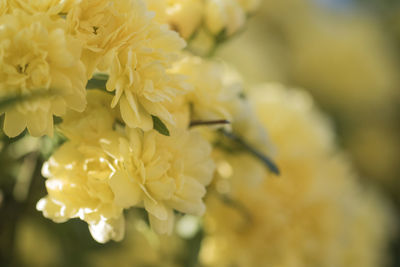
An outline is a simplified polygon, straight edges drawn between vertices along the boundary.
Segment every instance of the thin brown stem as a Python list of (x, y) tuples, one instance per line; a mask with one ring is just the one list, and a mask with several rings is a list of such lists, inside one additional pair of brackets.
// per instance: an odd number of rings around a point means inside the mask
[(230, 124), (230, 121), (222, 119), (223, 120), (213, 120), (209, 121), (195, 120), (191, 121), (189, 125), (189, 128), (199, 126), (206, 126), (219, 125)]

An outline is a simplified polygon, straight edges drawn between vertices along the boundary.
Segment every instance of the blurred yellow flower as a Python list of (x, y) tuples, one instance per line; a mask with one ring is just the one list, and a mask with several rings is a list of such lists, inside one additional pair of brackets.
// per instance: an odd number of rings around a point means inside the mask
[(246, 15), (244, 11), (237, 1), (227, 0), (207, 0), (205, 7), (205, 24), (212, 34), (216, 35), (224, 31), (227, 36), (231, 35), (239, 30), (244, 24), (246, 20)]
[(166, 10), (166, 14), (167, 20), (172, 29), (178, 32), (183, 38), (187, 40), (191, 38), (196, 31), (201, 25), (203, 17), (203, 12), (204, 6), (203, 1), (199, 0), (168, 0), (168, 6)]
[(241, 87), (237, 88), (234, 83), (229, 83), (226, 78), (227, 74), (227, 67), (220, 62), (208, 60), (193, 56), (187, 55), (173, 66), (173, 72), (185, 75), (187, 78), (187, 82), (193, 86), (193, 90), (185, 96), (187, 100), (192, 106), (192, 118), (205, 121), (210, 120), (219, 120), (224, 119), (229, 120), (233, 119), (231, 112), (230, 107), (239, 97)]
[(390, 210), (376, 193), (361, 187), (346, 159), (335, 147), (331, 128), (325, 118), (317, 112), (310, 97), (305, 93), (298, 91), (287, 91), (279, 85), (264, 86), (249, 95), (264, 126), (268, 127), (271, 139), (276, 145), (278, 151), (276, 161), (282, 173), (279, 178), (270, 177), (265, 169), (260, 168), (260, 163), (249, 154), (227, 155), (223, 164), (219, 163), (217, 167), (219, 177), (216, 183), (216, 190), (225, 194), (218, 197), (213, 193), (207, 200), (207, 209), (205, 229), (209, 236), (204, 240), (201, 253), (201, 259), (206, 266), (288, 266), (361, 266), (382, 266), (386, 244), (392, 229)]
[(0, 16), (0, 73), (0, 97), (15, 96), (22, 96), (40, 91), (44, 91), (51, 96), (31, 100), (18, 104), (5, 111), (4, 131), (8, 136), (13, 137), (18, 135), (27, 127), (32, 136), (53, 135), (53, 115), (62, 116), (68, 107), (78, 111), (83, 111), (86, 105), (85, 92), (86, 79), (84, 66), (80, 60), (81, 47), (78, 41), (65, 32), (65, 21), (61, 19), (54, 20), (44, 14), (31, 15), (16, 10), (13, 14)]

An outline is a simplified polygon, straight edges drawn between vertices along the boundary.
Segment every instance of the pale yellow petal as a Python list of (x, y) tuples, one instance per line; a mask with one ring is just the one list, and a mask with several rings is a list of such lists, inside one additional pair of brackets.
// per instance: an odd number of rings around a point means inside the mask
[(27, 123), (26, 122), (26, 117), (15, 109), (11, 109), (5, 113), (4, 126), (4, 131), (7, 136), (12, 137), (18, 136), (25, 128)]
[(126, 173), (118, 171), (112, 175), (109, 182), (110, 187), (114, 194), (114, 200), (117, 205), (123, 208), (129, 208), (137, 204), (141, 200), (142, 194), (140, 188), (136, 182), (130, 180)]

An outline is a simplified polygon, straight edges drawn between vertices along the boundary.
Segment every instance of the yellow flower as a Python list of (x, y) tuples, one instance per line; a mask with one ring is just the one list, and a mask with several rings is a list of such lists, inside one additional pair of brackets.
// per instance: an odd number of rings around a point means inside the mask
[(333, 141), (332, 130), (324, 117), (317, 112), (310, 97), (306, 93), (295, 91), (287, 91), (278, 85), (270, 85), (250, 94), (251, 101), (254, 105), (263, 125), (268, 128), (271, 139), (276, 145), (278, 151), (276, 161), (281, 171), (280, 178), (270, 177), (265, 169), (260, 168), (260, 162), (248, 154), (226, 155), (225, 161), (217, 165), (219, 177), (215, 190), (226, 194), (218, 197), (213, 193), (207, 201), (207, 209), (205, 229), (209, 235), (204, 242), (201, 253), (201, 257), (206, 266), (230, 266), (234, 264), (238, 266), (305, 266), (309, 267), (318, 266), (381, 266), (384, 252), (392, 228), (390, 212), (385, 202), (375, 193), (361, 187), (346, 159), (336, 148)]
[(109, 177), (111, 176), (113, 168), (111, 159), (108, 156), (101, 148), (89, 144), (74, 142), (65, 142), (43, 166), (42, 172), (44, 177), (48, 178), (45, 184), (49, 195), (37, 202), (37, 209), (43, 212), (44, 216), (51, 219), (56, 222), (64, 222), (71, 218), (79, 218), (87, 222), (92, 235), (95, 240), (102, 243), (106, 242), (111, 239), (118, 241), (122, 239), (124, 235), (124, 227), (123, 208), (114, 203), (114, 194), (109, 185)]
[[(175, 41), (180, 41), (174, 33), (164, 28), (154, 27), (148, 36), (149, 40), (147, 47), (128, 47), (120, 51), (113, 61), (110, 70), (110, 78), (107, 83), (107, 90), (111, 91), (115, 91), (115, 96), (110, 106), (114, 107), (119, 103), (122, 117), (125, 123), (130, 127), (139, 127), (145, 130), (152, 129), (153, 126), (151, 114), (157, 116), (165, 122), (175, 124), (174, 119), (165, 106), (169, 103), (173, 103), (175, 98), (179, 95), (183, 94), (191, 89), (182, 76), (169, 71), (171, 60), (168, 50), (172, 51), (181, 48), (181, 43)], [(138, 44), (142, 41), (138, 40)]]
[(166, 25), (159, 24), (153, 17), (152, 12), (148, 11), (143, 0), (124, 0), (120, 1), (91, 0), (82, 2), (68, 13), (67, 20), (70, 32), (84, 43), (84, 49), (82, 59), (88, 69), (88, 78), (92, 75), (96, 68), (107, 71), (110, 77), (107, 83), (107, 90), (116, 92), (111, 106), (115, 107), (119, 102), (122, 118), (129, 127), (139, 127), (145, 130), (151, 129), (153, 125), (151, 115), (157, 116), (165, 122), (174, 123), (172, 116), (165, 107), (165, 102), (172, 102), (175, 96), (183, 93), (189, 89), (180, 75), (170, 73), (169, 69), (178, 56), (178, 52), (185, 46), (185, 42), (174, 32), (168, 29)]
[(79, 218), (87, 222), (93, 238), (99, 242), (104, 243), (111, 239), (120, 241), (124, 234), (124, 225), (123, 210), (133, 207), (144, 207), (148, 212), (152, 227), (159, 233), (171, 233), (175, 216), (173, 210), (197, 215), (201, 215), (205, 209), (202, 199), (206, 191), (205, 186), (209, 184), (213, 176), (214, 164), (210, 156), (211, 147), (198, 133), (171, 129), (171, 137), (164, 136), (153, 130), (145, 132), (139, 129), (127, 129), (125, 133), (113, 130), (114, 117), (106, 113), (111, 108), (104, 105), (109, 101), (105, 93), (91, 92), (88, 96), (89, 102), (88, 109), (82, 114), (68, 113), (60, 127), (70, 140), (61, 146), (43, 167), (43, 175), (48, 178), (46, 185), (49, 195), (38, 202), (37, 209), (43, 211), (44, 216), (52, 219), (57, 222), (62, 222), (72, 218)]
[(167, 20), (172, 29), (177, 31), (183, 38), (187, 40), (193, 36), (201, 25), (203, 17), (204, 7), (203, 1), (199, 0), (168, 0), (168, 6), (166, 10)]
[(196, 215), (202, 215), (205, 210), (202, 198), (206, 192), (205, 187), (210, 183), (214, 169), (214, 164), (210, 157), (211, 147), (200, 135), (194, 132), (173, 131), (172, 136), (168, 137), (159, 134), (154, 130), (143, 132), (138, 129), (130, 129), (128, 135), (128, 140), (120, 139), (117, 145), (113, 143), (103, 144), (104, 148), (114, 159), (120, 163), (110, 180), (110, 185), (115, 195), (115, 202), (125, 208), (136, 205), (142, 201), (149, 215), (151, 226), (159, 233), (171, 233), (174, 219), (173, 210)]
[(31, 135), (38, 136), (45, 134), (52, 135), (53, 131), (53, 115), (62, 116), (68, 108), (83, 112), (86, 104), (85, 93), (86, 78), (84, 65), (79, 61), (81, 48), (80, 43), (65, 32), (65, 21), (61, 19), (53, 20), (45, 14), (29, 15), (23, 12), (16, 11), (11, 15), (4, 15), (0, 17), (0, 71), (0, 97), (13, 96), (21, 96), (39, 91), (45, 91), (52, 96), (34, 99), (14, 106), (5, 111), (4, 131), (9, 137), (17, 136), (27, 127)]
[(103, 63), (104, 66), (98, 66), (102, 61), (108, 61), (104, 58), (108, 56), (112, 57), (114, 52), (122, 46), (126, 45), (131, 43), (132, 38), (138, 35), (142, 36), (146, 34), (146, 28), (151, 20), (151, 15), (146, 9), (144, 2), (140, 0), (123, 0), (119, 1), (97, 0), (80, 1), (81, 2), (73, 7), (67, 16), (68, 31), (79, 39), (83, 43), (84, 47), (82, 59), (87, 67), (87, 71), (88, 77), (91, 77), (97, 66), (106, 69), (108, 67), (106, 63)]

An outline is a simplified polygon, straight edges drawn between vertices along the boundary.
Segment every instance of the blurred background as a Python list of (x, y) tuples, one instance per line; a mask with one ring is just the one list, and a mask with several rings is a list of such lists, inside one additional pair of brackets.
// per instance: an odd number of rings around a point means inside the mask
[[(252, 17), (243, 32), (222, 45), (216, 53), (216, 57), (222, 58), (234, 66), (243, 76), (248, 88), (260, 83), (278, 82), (290, 87), (307, 89), (313, 95), (319, 107), (332, 119), (338, 135), (337, 142), (348, 154), (364, 183), (372, 184), (386, 195), (400, 215), (400, 0), (263, 0), (261, 7)], [(202, 238), (196, 219), (181, 216), (182, 226), (178, 232), (182, 239), (174, 237), (166, 238), (154, 236), (143, 221), (132, 219), (131, 228), (138, 233), (126, 239), (121, 243), (97, 244), (90, 236), (86, 223), (75, 219), (63, 224), (56, 224), (45, 218), (34, 208), (38, 199), (45, 195), (44, 182), (40, 176), (40, 164), (47, 158), (56, 140), (23, 137), (17, 142), (0, 142), (0, 248), (1, 266), (111, 266), (106, 263), (118, 266), (159, 266), (160, 261), (166, 266), (197, 266), (195, 262)], [(400, 237), (396, 237), (391, 245), (391, 267), (400, 266)], [(141, 217), (140, 212), (133, 210), (126, 216)], [(133, 246), (143, 250), (129, 249)], [(172, 250), (175, 256), (169, 259)], [(16, 173), (20, 173), (19, 178), (15, 179)], [(27, 177), (35, 177), (31, 182)]]
[[(279, 82), (291, 87), (308, 90), (313, 96), (319, 108), (329, 115), (335, 125), (338, 143), (348, 154), (364, 183), (372, 184), (381, 190), (392, 201), (398, 213), (400, 209), (400, 1), (396, 0), (264, 0), (260, 9), (250, 20), (242, 34), (227, 43), (218, 51), (217, 55), (235, 66), (243, 76), (248, 86), (266, 82)], [(392, 266), (400, 266), (400, 238), (392, 243)]]

